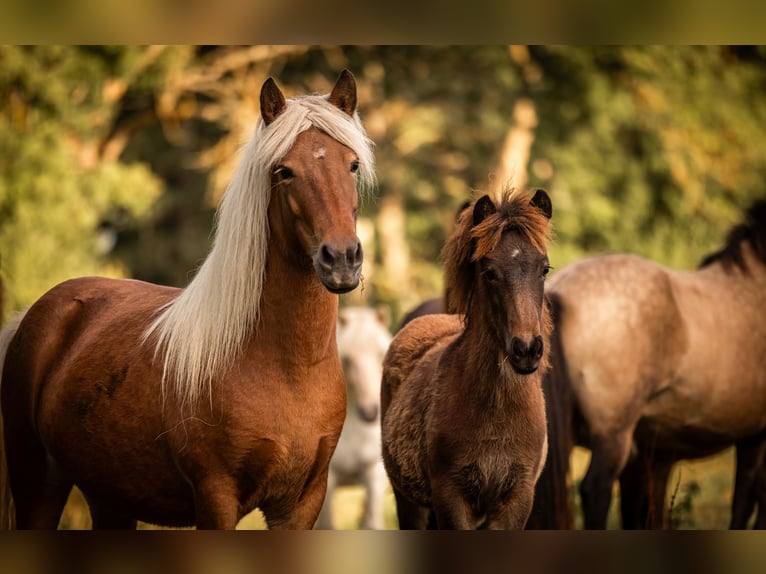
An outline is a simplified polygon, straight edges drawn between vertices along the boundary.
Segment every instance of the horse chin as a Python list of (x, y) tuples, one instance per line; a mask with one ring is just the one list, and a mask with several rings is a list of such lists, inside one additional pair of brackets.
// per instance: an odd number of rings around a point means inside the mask
[(520, 375), (530, 375), (534, 373), (538, 370), (539, 363), (531, 364), (515, 364), (511, 361), (511, 366), (516, 373)]
[(360, 281), (359, 276), (346, 280), (339, 280), (333, 277), (323, 277), (320, 273), (319, 278), (324, 287), (333, 294), (342, 294), (347, 293), (353, 290), (358, 286)]

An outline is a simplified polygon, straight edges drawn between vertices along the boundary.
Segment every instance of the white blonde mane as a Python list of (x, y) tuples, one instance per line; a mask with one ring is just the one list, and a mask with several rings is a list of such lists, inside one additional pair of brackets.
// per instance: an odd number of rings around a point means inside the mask
[(243, 156), (221, 201), (216, 217), (216, 233), (211, 251), (194, 278), (178, 297), (165, 306), (143, 335), (145, 343), (154, 333), (156, 337), (155, 359), (160, 354), (163, 360), (162, 397), (172, 394), (179, 406), (194, 409), (204, 390), (211, 401), (212, 379), (236, 360), (258, 323), (269, 232), (267, 214), (271, 194), (270, 183), (271, 170), (293, 146), (298, 135), (311, 127), (316, 127), (353, 150), (359, 158), (358, 185), (362, 192), (375, 183), (373, 148), (356, 113), (351, 117), (329, 102), (327, 96), (311, 95), (288, 100), (286, 108), (268, 127), (261, 117), (257, 122), (254, 136), (241, 152)]

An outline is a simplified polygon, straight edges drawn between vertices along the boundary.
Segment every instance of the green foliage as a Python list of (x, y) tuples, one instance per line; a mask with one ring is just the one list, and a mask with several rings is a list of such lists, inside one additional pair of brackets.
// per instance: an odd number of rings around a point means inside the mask
[[(385, 245), (366, 250), (380, 269), (366, 284), (365, 295), (370, 303), (389, 302), (399, 315), (420, 300), (439, 294), (443, 283), (440, 252), (461, 203), (490, 188), (518, 98), (529, 99), (538, 115), (528, 169), (528, 187), (544, 187), (552, 195), (557, 236), (550, 257), (555, 268), (589, 253), (629, 250), (678, 268), (692, 268), (705, 255), (718, 247), (747, 204), (766, 193), (766, 90), (766, 48), (742, 46), (628, 46), (610, 47), (400, 46), (260, 47), (120, 46), (0, 47), (0, 253), (13, 309), (25, 305), (57, 279), (87, 272), (124, 273), (149, 280), (182, 285), (207, 252), (212, 221), (211, 182), (217, 167), (233, 156), (243, 137), (257, 117), (257, 93), (265, 76), (273, 75), (288, 96), (328, 89), (340, 69), (348, 66), (358, 78), (360, 113), (376, 146), (379, 182), (378, 197), (363, 203), (361, 215), (385, 226), (379, 216), (383, 198), (396, 198), (406, 213), (403, 241), (409, 252), (405, 280), (388, 281), (381, 263)], [(105, 229), (118, 233), (115, 249), (107, 253), (97, 247)], [(109, 156), (109, 146), (122, 137), (125, 145)]]
[(125, 271), (108, 258), (104, 223), (144, 217), (162, 189), (157, 179), (144, 165), (98, 161), (94, 151), (96, 136), (105, 128), (101, 121), (113, 111), (100, 96), (106, 68), (87, 51), (61, 47), (28, 48), (4, 47), (0, 50), (0, 100), (3, 112), (0, 116), (0, 264), (6, 294), (6, 311), (17, 311), (27, 306), (54, 284), (73, 276), (93, 274), (120, 275)]

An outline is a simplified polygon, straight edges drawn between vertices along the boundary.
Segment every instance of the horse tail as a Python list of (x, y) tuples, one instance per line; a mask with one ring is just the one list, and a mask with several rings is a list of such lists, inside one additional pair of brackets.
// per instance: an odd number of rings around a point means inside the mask
[[(2, 413), (0, 410), (0, 530), (9, 530), (15, 528), (15, 513), (13, 501), (10, 488), (4, 444), (4, 426), (2, 418)], [(5, 362), (6, 353), (24, 315), (24, 313), (19, 313), (8, 322), (0, 332), (0, 383), (2, 379), (3, 366)]]
[(546, 463), (536, 485), (533, 509), (526, 526), (527, 529), (572, 529), (574, 522), (571, 496), (568, 480), (570, 455), (574, 445), (573, 426), (574, 399), (568, 376), (568, 371), (560, 331), (561, 302), (555, 294), (547, 294), (551, 316), (554, 326), (550, 341), (550, 356), (551, 366), (543, 377), (542, 386), (545, 397), (547, 417), (548, 447)]

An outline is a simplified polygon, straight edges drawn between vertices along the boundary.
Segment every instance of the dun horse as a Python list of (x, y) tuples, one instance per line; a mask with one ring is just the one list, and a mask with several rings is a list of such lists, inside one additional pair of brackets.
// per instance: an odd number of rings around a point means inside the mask
[(362, 529), (384, 529), (384, 500), (388, 481), (381, 456), (380, 393), (383, 359), (392, 339), (387, 326), (390, 318), (386, 309), (376, 309), (365, 307), (347, 307), (340, 310), (338, 320), (338, 347), (346, 381), (348, 401), (345, 423), (336, 449), (330, 464), (327, 492), (323, 508), (317, 523), (317, 528), (333, 529), (334, 521), (332, 506), (336, 487), (362, 484), (365, 495), (365, 499), (361, 522)]
[(313, 528), (324, 498), (329, 461), (341, 431), (346, 409), (345, 386), (336, 344), (337, 295), (358, 286), (363, 253), (355, 231), (359, 189), (374, 179), (371, 145), (356, 114), (356, 83), (350, 72), (344, 70), (328, 96), (313, 95), (287, 100), (270, 77), (260, 92), (261, 117), (218, 211), (214, 245), (192, 282), (183, 290), (131, 280), (80, 278), (57, 285), (33, 305), (8, 337), (1, 387), (6, 456), (18, 528), (55, 528), (71, 487), (77, 485), (88, 500), (95, 528), (132, 528), (137, 520), (164, 525), (232, 529), (246, 513), (259, 506), (270, 528)]
[(551, 328), (543, 296), (544, 278), (549, 269), (546, 247), (550, 232), (551, 203), (547, 194), (539, 189), (531, 199), (520, 194), (503, 196), (497, 205), (486, 194), (463, 212), (456, 229), (444, 248), (446, 289), (449, 310), (459, 315), (437, 314), (420, 317), (407, 324), (395, 337), (385, 359), (381, 396), (383, 457), (396, 500), (400, 528), (493, 529), (523, 528), (532, 507), (534, 486), (544, 463), (546, 447), (546, 420), (544, 399), (540, 384), (541, 374), (547, 366), (547, 340)]
[[(550, 410), (547, 416), (561, 420), (559, 433), (551, 435), (550, 457), (567, 459), (574, 442), (590, 448), (593, 456), (580, 488), (586, 528), (605, 528), (614, 480), (620, 480), (622, 521), (625, 528), (664, 527), (666, 523), (666, 487), (672, 466), (677, 460), (708, 456), (736, 444), (737, 468), (730, 528), (745, 528), (757, 501), (758, 507), (757, 527), (766, 527), (766, 488), (762, 476), (766, 446), (766, 201), (757, 202), (748, 210), (746, 221), (730, 230), (725, 247), (705, 259), (697, 271), (676, 271), (634, 255), (616, 254), (586, 258), (561, 269), (550, 279), (546, 290), (556, 310), (553, 340), (561, 345), (552, 351), (553, 367), (546, 378), (546, 392), (569, 406), (561, 412)], [(565, 467), (557, 473), (545, 472), (537, 486), (554, 483), (563, 486)]]

